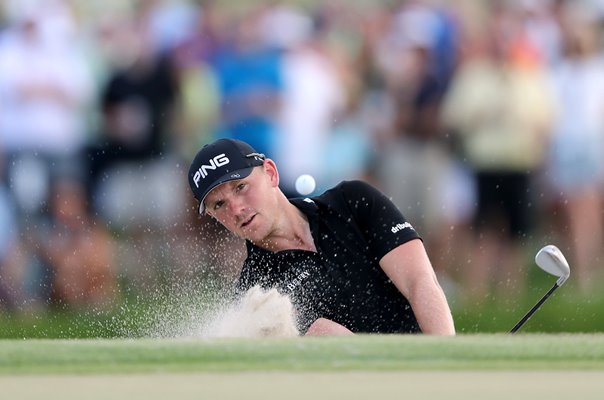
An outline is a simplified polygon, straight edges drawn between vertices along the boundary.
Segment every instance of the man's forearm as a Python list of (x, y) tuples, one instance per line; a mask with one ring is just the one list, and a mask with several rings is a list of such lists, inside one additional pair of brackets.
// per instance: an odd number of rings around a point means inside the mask
[(401, 292), (409, 301), (418, 322), (423, 333), (438, 335), (455, 335), (455, 329), (450, 309), (443, 291), (439, 284), (421, 240), (412, 240), (399, 246), (384, 256), (380, 262), (381, 267)]

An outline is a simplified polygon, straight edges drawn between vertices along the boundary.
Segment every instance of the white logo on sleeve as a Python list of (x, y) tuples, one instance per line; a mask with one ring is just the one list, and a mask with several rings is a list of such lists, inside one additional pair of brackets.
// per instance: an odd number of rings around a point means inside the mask
[(414, 230), (413, 226), (408, 222), (406, 222), (402, 224), (400, 223), (396, 225), (391, 228), (392, 233), (396, 233), (404, 229), (409, 229)]

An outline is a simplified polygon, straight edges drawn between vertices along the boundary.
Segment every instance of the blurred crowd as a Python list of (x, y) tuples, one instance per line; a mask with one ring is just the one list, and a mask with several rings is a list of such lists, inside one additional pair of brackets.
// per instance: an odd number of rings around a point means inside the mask
[(186, 185), (187, 164), (201, 145), (221, 136), (245, 140), (278, 163), (283, 191), (294, 197), (294, 179), (305, 172), (316, 177), (319, 192), (345, 179), (367, 179), (387, 194), (422, 235), (437, 273), (456, 302), (479, 301), (490, 294), (510, 296), (524, 291), (534, 249), (551, 242), (558, 245), (570, 260), (575, 286), (588, 293), (602, 280), (604, 161), (604, 4), (601, 0), (386, 1), (366, 2), (344, 0), (268, 2), (149, 0), (129, 1), (5, 0), (0, 7), (0, 309), (27, 310), (54, 306), (109, 308), (117, 302), (127, 286), (141, 292), (173, 280), (207, 272), (208, 268), (233, 275), (243, 256), (243, 244), (234, 238), (221, 239), (224, 231), (212, 221), (195, 215), (196, 207)]

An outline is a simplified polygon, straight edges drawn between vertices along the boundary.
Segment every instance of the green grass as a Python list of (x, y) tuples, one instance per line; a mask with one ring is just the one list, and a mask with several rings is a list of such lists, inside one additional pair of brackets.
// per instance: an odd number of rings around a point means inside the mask
[[(42, 308), (36, 311), (7, 312), (0, 307), (0, 339), (75, 339), (98, 338), (137, 338), (159, 336), (182, 336), (167, 329), (159, 329), (159, 335), (157, 327), (169, 328), (175, 325), (189, 323), (205, 318), (203, 314), (221, 299), (222, 285), (210, 283), (220, 280), (213, 276), (205, 276), (191, 283), (152, 289), (144, 296), (124, 285), (122, 301), (112, 310), (70, 309), (57, 305)], [(507, 333), (551, 286), (556, 279), (533, 267), (529, 273), (527, 286), (520, 296), (505, 296), (493, 294), (479, 301), (463, 304), (453, 293), (449, 297), (457, 332), (464, 334)], [(522, 328), (522, 333), (604, 333), (604, 292), (581, 293), (570, 280), (566, 285), (555, 292), (541, 308)]]
[[(56, 309), (34, 313), (0, 313), (0, 339), (47, 338), (71, 339), (80, 338), (130, 338), (147, 336), (152, 324), (164, 321), (183, 320), (202, 317), (201, 307), (192, 307), (191, 304), (196, 302), (188, 300), (166, 306), (155, 302), (128, 300), (114, 311), (106, 312), (64, 310)], [(604, 293), (591, 295), (581, 295), (570, 286), (559, 289), (534, 315), (522, 328), (522, 333), (597, 333), (604, 332)], [(488, 333), (504, 333), (509, 331), (549, 288), (549, 282), (532, 286), (521, 298), (509, 298), (505, 299), (493, 297), (475, 304), (463, 305), (451, 299), (451, 305), (457, 331), (465, 334)], [(199, 300), (197, 304), (202, 304), (204, 300)]]
[(447, 371), (474, 370), (604, 370), (604, 335), (462, 335), (453, 338), (401, 335), (362, 335), (344, 338), (240, 339), (199, 339), (177, 340), (169, 339), (57, 340), (0, 340), (0, 374), (59, 374), (181, 372), (227, 372), (282, 371), (304, 372), (337, 371), (380, 371), (440, 370)]
[[(522, 332), (529, 333), (556, 333), (560, 332), (573, 333), (597, 333), (604, 332), (604, 293), (583, 296), (570, 288), (563, 287), (553, 294), (541, 307), (522, 328)], [(508, 332), (545, 293), (549, 287), (542, 285), (530, 290), (520, 298), (516, 299), (512, 298), (503, 299), (494, 297), (477, 304), (469, 306), (460, 306), (452, 303), (455, 322), (458, 332), (465, 333), (487, 333)]]

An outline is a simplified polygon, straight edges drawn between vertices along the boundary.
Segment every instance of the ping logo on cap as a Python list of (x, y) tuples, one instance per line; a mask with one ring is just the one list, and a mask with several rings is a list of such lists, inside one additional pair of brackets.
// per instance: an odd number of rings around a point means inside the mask
[(208, 174), (207, 170), (215, 170), (219, 167), (223, 166), (229, 163), (230, 159), (226, 157), (225, 152), (216, 156), (209, 160), (209, 164), (202, 164), (199, 168), (195, 173), (193, 177), (194, 182), (196, 187), (199, 188), (199, 184), (200, 180), (205, 178)]

